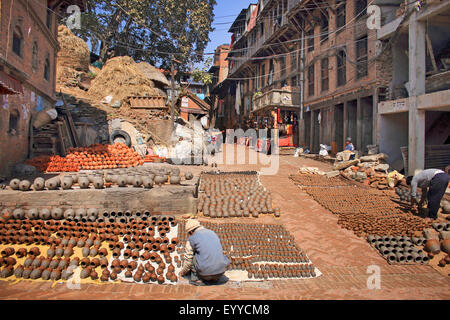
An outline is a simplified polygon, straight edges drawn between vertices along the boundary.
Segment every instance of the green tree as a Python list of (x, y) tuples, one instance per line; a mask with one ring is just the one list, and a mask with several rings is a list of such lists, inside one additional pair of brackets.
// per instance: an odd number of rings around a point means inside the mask
[(73, 30), (83, 39), (90, 42), (93, 50), (99, 52), (100, 58), (103, 63), (112, 57), (127, 55), (138, 61), (145, 61), (169, 69), (170, 65), (170, 53), (176, 53), (174, 57), (182, 63), (178, 66), (180, 71), (187, 70), (189, 65), (202, 61), (205, 48), (209, 41), (209, 33), (214, 30), (211, 25), (214, 18), (213, 10), (217, 0), (160, 0), (152, 1), (130, 0), (115, 0), (111, 1), (95, 0), (87, 0), (87, 11), (82, 16), (82, 30)]

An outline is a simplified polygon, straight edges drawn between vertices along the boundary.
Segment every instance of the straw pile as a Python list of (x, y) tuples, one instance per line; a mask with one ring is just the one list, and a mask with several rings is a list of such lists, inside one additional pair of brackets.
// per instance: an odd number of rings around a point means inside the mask
[(86, 78), (89, 71), (90, 55), (87, 44), (81, 39), (77, 37), (64, 25), (60, 25), (58, 28), (58, 40), (60, 48), (57, 57), (57, 64), (56, 68), (57, 78), (57, 90), (61, 87), (74, 87), (78, 86), (82, 79)]
[(58, 67), (67, 67), (75, 70), (81, 72), (89, 72), (90, 56), (89, 49), (86, 43), (80, 38), (76, 36), (64, 25), (60, 25), (58, 28), (58, 40), (60, 48), (57, 57)]
[(164, 95), (163, 91), (155, 87), (155, 83), (146, 76), (139, 70), (138, 65), (131, 57), (124, 56), (122, 57), (116, 57), (108, 60), (96, 77), (91, 83), (91, 86), (88, 92), (92, 98), (102, 100), (107, 96), (111, 95), (113, 97), (112, 101), (124, 101), (127, 97), (132, 96), (159, 95)]
[(139, 64), (138, 62), (138, 67), (141, 72), (151, 80), (154, 81), (157, 86), (163, 88), (170, 85), (170, 83), (164, 74), (162, 73), (155, 67), (146, 62), (140, 62)]

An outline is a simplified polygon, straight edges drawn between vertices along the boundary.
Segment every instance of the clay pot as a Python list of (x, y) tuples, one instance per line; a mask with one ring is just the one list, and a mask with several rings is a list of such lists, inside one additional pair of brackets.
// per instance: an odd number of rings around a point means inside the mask
[(45, 208), (39, 210), (39, 218), (43, 220), (47, 220), (51, 217), (51, 213), (49, 209)]
[(38, 247), (35, 247), (31, 248), (28, 252), (29, 255), (36, 257), (40, 255), (40, 253), (41, 253), (39, 248)]
[(145, 188), (149, 189), (153, 188), (153, 178), (147, 177), (143, 177), (142, 179), (142, 183)]
[(16, 256), (19, 258), (25, 257), (27, 254), (27, 250), (25, 248), (21, 248), (16, 252)]
[(12, 214), (13, 219), (18, 220), (23, 220), (25, 216), (25, 211), (23, 210), (24, 209), (18, 208), (14, 210)]
[(54, 208), (53, 210), (52, 208), (51, 214), (51, 218), (57, 220), (59, 220), (63, 218), (63, 213), (62, 209), (58, 208)]
[(40, 191), (44, 190), (45, 186), (45, 180), (43, 178), (39, 177), (34, 180), (33, 187), (35, 191)]
[(133, 280), (136, 282), (140, 282), (142, 278), (142, 274), (138, 272), (137, 271), (133, 277)]
[(88, 267), (90, 264), (90, 259), (88, 258), (83, 258), (80, 262), (81, 267), (84, 268)]
[(55, 190), (59, 187), (60, 183), (60, 179), (57, 177), (53, 177), (55, 178), (51, 178), (46, 181), (45, 180), (45, 185), (48, 190)]
[(79, 185), (81, 189), (88, 189), (90, 185), (90, 182), (88, 178), (86, 177), (79, 177), (78, 182)]
[(185, 175), (185, 179), (188, 180), (192, 180), (193, 178), (193, 174), (190, 172), (186, 172)]
[(70, 267), (62, 271), (61, 275), (61, 279), (63, 280), (67, 280), (73, 275), (73, 271)]
[(73, 184), (73, 180), (71, 176), (65, 176), (62, 180), (61, 185), (62, 189), (67, 190), (71, 189)]
[(90, 251), (89, 247), (83, 247), (82, 250), (82, 256), (85, 258), (89, 256)]
[(117, 183), (119, 187), (126, 187), (127, 185), (127, 177), (124, 175), (122, 175), (117, 178)]
[(11, 247), (10, 247), (3, 249), (1, 252), (1, 254), (3, 257), (7, 257), (11, 256), (15, 253), (15, 249)]
[(440, 247), (442, 251), (448, 254), (450, 253), (450, 239), (445, 239), (441, 241)]
[(80, 274), (80, 278), (83, 279), (87, 279), (90, 275), (91, 274), (93, 269), (89, 266), (90, 267), (87, 267), (82, 270), (81, 270)]
[(0, 278), (7, 278), (13, 275), (14, 274), (14, 270), (12, 266), (9, 266), (5, 268), (0, 272)]
[(116, 280), (117, 278), (117, 273), (113, 272), (110, 274), (110, 279), (112, 280)]
[(158, 185), (162, 185), (163, 184), (167, 181), (165, 177), (161, 175), (156, 175), (154, 179), (154, 183)]
[(164, 277), (161, 275), (160, 274), (157, 278), (157, 280), (159, 284), (163, 284), (165, 281)]
[(54, 281), (56, 281), (60, 279), (61, 277), (61, 271), (57, 270), (53, 270), (50, 275), (50, 279)]
[(95, 189), (103, 189), (104, 187), (104, 182), (103, 178), (99, 177), (98, 177), (94, 179), (93, 182)]
[(170, 184), (175, 185), (176, 185), (180, 184), (181, 180), (180, 176), (178, 175), (171, 175), (170, 178)]
[(14, 190), (19, 190), (20, 180), (15, 178), (11, 180), (9, 186)]
[(133, 180), (132, 181), (132, 185), (135, 187), (141, 187), (143, 183), (143, 181), (141, 177), (139, 176), (135, 176)]
[(425, 251), (430, 253), (430, 252), (434, 254), (438, 254), (440, 251), (440, 245), (438, 240), (434, 239), (430, 239), (426, 241), (424, 249)]
[(39, 217), (39, 212), (36, 208), (32, 208), (28, 210), (26, 214), (27, 219), (32, 220), (38, 219)]

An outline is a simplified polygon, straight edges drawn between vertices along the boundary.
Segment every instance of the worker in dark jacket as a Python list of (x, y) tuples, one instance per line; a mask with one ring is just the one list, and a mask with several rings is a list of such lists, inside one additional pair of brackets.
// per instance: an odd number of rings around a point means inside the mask
[[(428, 202), (428, 216), (427, 221), (437, 219), (437, 214), (440, 207), (440, 203), (447, 188), (449, 183), (449, 175), (443, 171), (438, 169), (427, 169), (429, 170), (424, 170), (412, 177), (412, 176), (407, 177), (406, 183), (411, 186), (411, 203), (413, 206), (417, 202), (421, 208), (426, 198)], [(422, 197), (419, 199), (417, 191), (417, 187), (422, 189)]]
[(186, 224), (186, 231), (189, 235), (188, 241), (186, 243), (185, 256), (182, 269), (180, 275), (183, 276), (191, 272), (191, 284), (197, 285), (201, 285), (205, 284), (201, 280), (211, 283), (217, 282), (221, 278), (230, 262), (228, 258), (224, 255), (220, 240), (214, 231), (207, 229), (200, 225), (200, 221), (193, 219), (189, 219)]

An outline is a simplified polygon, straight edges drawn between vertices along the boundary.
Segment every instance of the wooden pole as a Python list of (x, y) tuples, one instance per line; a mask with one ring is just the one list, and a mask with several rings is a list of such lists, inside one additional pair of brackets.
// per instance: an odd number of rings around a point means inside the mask
[(175, 97), (175, 93), (174, 66), (174, 56), (172, 53), (171, 60), (171, 93), (172, 91), (171, 98), (171, 119), (172, 125), (174, 128), (174, 115)]

